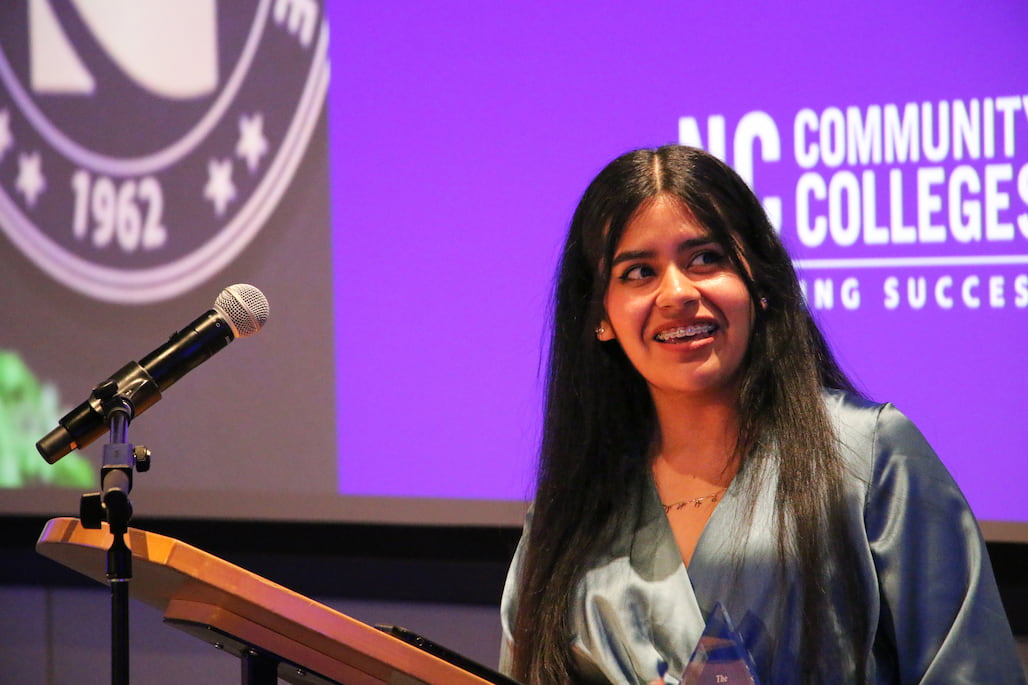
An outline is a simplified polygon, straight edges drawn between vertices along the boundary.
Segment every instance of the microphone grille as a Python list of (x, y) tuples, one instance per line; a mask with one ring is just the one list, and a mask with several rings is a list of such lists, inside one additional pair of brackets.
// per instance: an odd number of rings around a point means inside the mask
[(247, 284), (237, 284), (225, 288), (218, 296), (213, 307), (227, 318), (236, 338), (247, 337), (256, 333), (260, 330), (268, 319), (269, 311), (269, 304), (263, 293), (257, 287)]

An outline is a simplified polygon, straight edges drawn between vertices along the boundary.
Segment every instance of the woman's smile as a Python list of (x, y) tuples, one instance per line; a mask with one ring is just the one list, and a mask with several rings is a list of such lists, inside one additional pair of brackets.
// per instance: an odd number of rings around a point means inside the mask
[(714, 322), (701, 322), (684, 325), (675, 325), (664, 329), (658, 332), (653, 338), (658, 342), (676, 344), (706, 340), (710, 338), (718, 329), (718, 325)]

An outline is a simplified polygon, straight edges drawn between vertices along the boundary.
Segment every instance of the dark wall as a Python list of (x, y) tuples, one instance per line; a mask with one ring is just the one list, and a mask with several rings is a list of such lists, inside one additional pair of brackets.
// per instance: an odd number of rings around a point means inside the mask
[[(184, 519), (140, 519), (133, 522), (133, 526), (177, 538), (306, 595), (356, 599), (484, 605), (498, 605), (508, 564), (521, 531), (511, 527), (393, 526), (389, 525), (188, 520)], [(35, 553), (34, 545), (47, 519), (41, 517), (0, 517), (0, 585), (91, 585), (95, 583)], [(1006, 610), (1015, 634), (1028, 636), (1028, 543), (988, 543), (989, 553)]]

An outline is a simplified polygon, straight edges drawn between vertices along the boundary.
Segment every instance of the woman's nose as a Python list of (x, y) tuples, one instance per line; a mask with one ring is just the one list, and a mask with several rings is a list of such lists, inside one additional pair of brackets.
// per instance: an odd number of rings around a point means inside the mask
[(657, 306), (662, 309), (676, 309), (698, 300), (700, 296), (699, 292), (692, 280), (683, 271), (676, 267), (670, 267), (663, 275), (660, 282), (656, 302)]

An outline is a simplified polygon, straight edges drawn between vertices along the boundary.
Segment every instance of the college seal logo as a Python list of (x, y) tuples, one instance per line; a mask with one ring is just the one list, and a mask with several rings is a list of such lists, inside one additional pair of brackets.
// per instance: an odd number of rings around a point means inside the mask
[(284, 192), (303, 154), (324, 103), (328, 80), (327, 27), (319, 0), (157, 0), (143, 3), (135, 0), (6, 0), (0, 8), (0, 226), (17, 248), (54, 279), (83, 294), (109, 302), (149, 303), (182, 294), (222, 269), (254, 238)]

